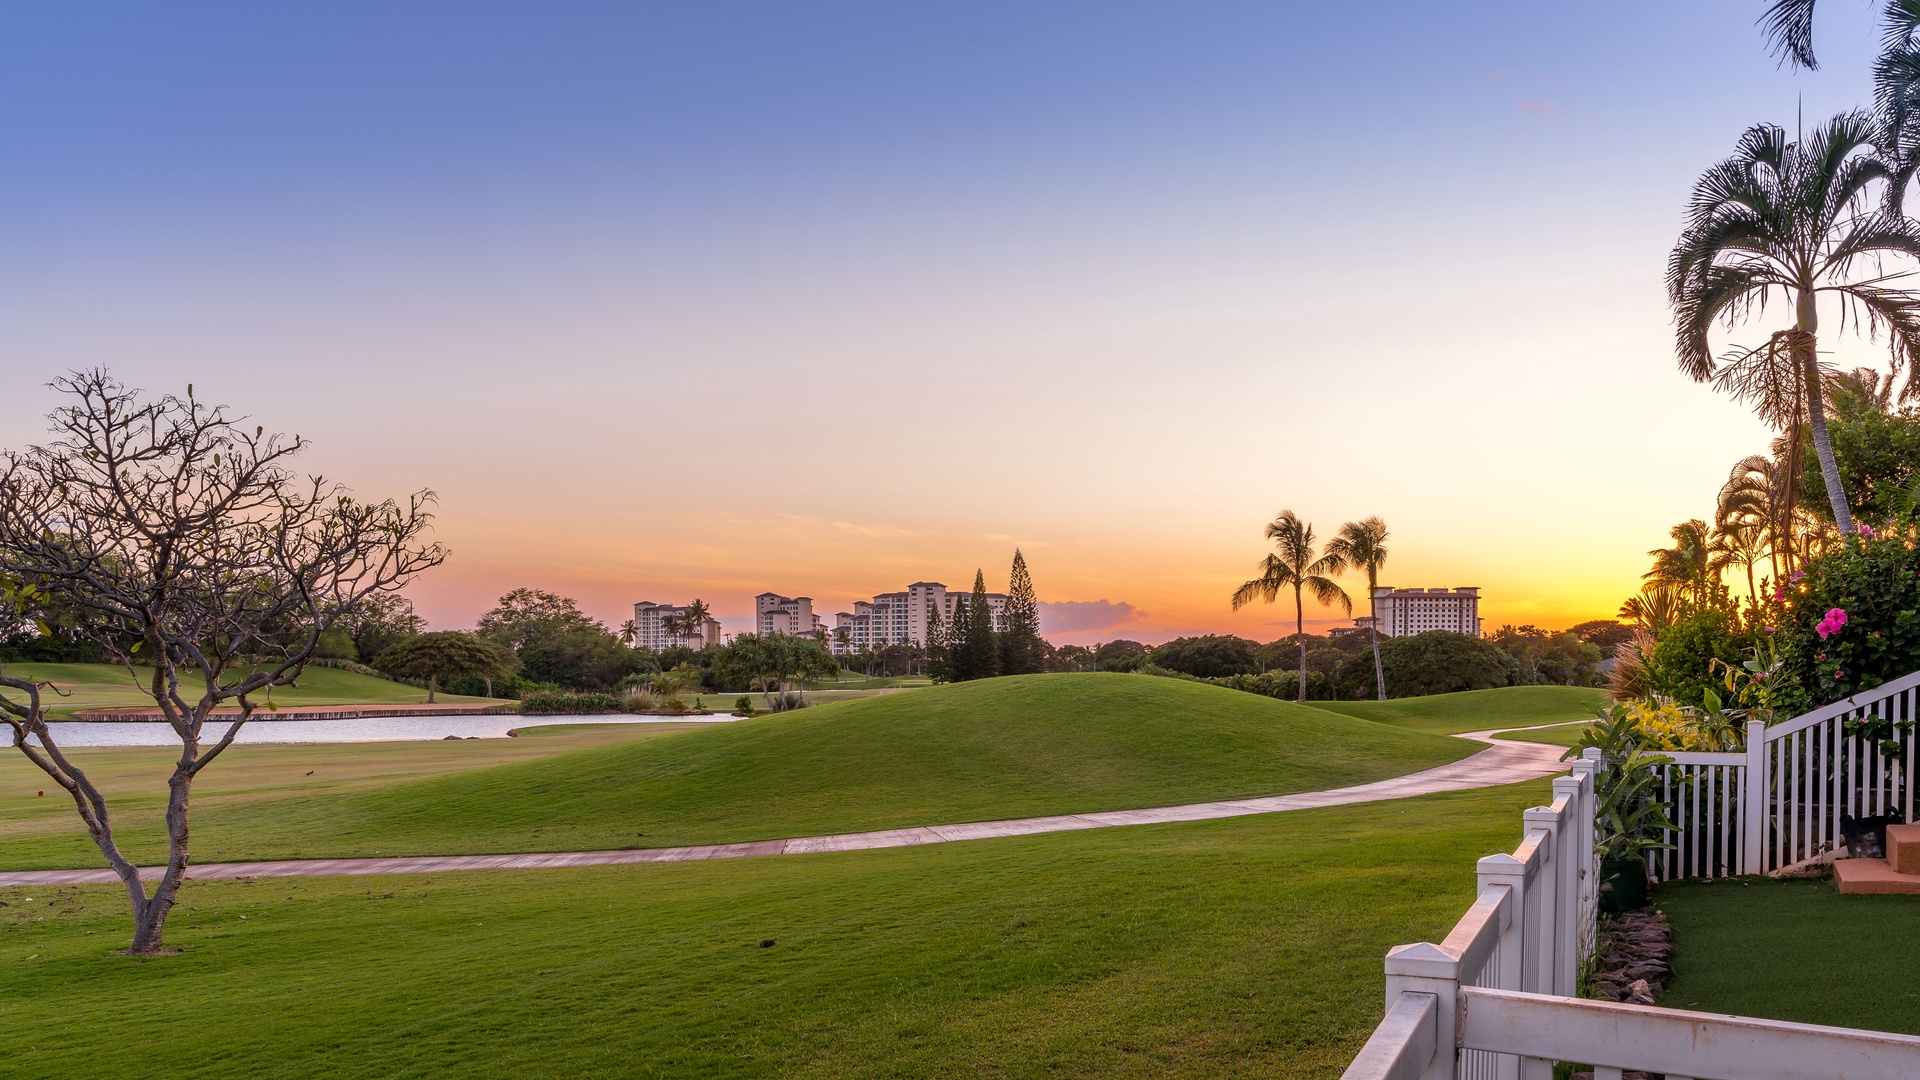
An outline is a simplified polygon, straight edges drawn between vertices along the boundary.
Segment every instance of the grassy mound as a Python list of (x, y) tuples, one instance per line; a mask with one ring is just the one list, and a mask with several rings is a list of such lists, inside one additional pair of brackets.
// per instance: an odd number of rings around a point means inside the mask
[[(137, 684), (125, 669), (110, 664), (63, 664), (7, 663), (4, 670), (11, 677), (52, 683), (62, 693), (43, 692), (43, 702), (57, 714), (64, 715), (78, 710), (116, 707), (151, 708), (154, 701), (139, 688), (152, 676), (149, 668), (136, 668), (143, 681)], [(273, 703), (281, 707), (352, 704), (424, 703), (428, 695), (424, 689), (332, 668), (311, 667), (300, 675), (297, 686), (278, 688), (272, 695)], [(437, 694), (436, 702), (476, 702), (488, 699)], [(191, 698), (200, 694), (202, 685), (195, 675), (184, 679)], [(6, 691), (9, 697), (20, 697), (16, 691)]]
[(1556, 723), (1592, 718), (1594, 708), (1605, 699), (1600, 689), (1558, 686), (1519, 686), (1390, 700), (1359, 702), (1309, 702), (1314, 708), (1422, 732), (1449, 734), (1470, 731)]
[[(663, 737), (351, 792), (276, 795), (264, 792), (195, 801), (195, 856), (203, 861), (261, 858), (492, 852), (674, 846), (1186, 803), (1331, 788), (1396, 776), (1460, 759), (1475, 746), (1220, 688), (1140, 675), (1060, 674), (990, 680), (808, 709)], [(0, 844), (0, 867), (71, 866), (98, 862), (72, 841), (78, 830), (63, 836), (23, 837)], [(131, 825), (125, 846), (149, 860), (160, 852), (157, 820)]]
[(7, 1075), (191, 1075), (197, 1077), (1162, 1077), (1336, 1077), (1379, 1020), (1383, 953), (1395, 943), (1438, 939), (1473, 900), (1475, 858), (1517, 842), (1520, 810), (1547, 798), (1546, 781), (1510, 787), (1279, 815), (881, 851), (576, 870), (187, 882), (167, 936), (184, 954), (141, 964), (113, 954), (130, 936), (126, 896), (112, 887), (0, 889), (0, 992), (10, 1002), (5, 1037)]

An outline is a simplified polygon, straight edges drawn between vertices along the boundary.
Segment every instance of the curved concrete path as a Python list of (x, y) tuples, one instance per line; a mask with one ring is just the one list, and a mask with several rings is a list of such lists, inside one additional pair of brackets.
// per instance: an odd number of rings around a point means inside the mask
[[(192, 879), (366, 875), (615, 865), (875, 849), (1143, 824), (1205, 820), (1379, 801), (1520, 782), (1562, 772), (1561, 746), (1492, 739), (1489, 731), (1460, 736), (1485, 743), (1488, 748), (1460, 762), (1364, 785), (1288, 795), (1155, 808), (1016, 819), (716, 845), (644, 849), (486, 855), (312, 859), (191, 865), (187, 876)], [(0, 886), (118, 883), (111, 869), (0, 872)], [(162, 868), (142, 868), (143, 879), (158, 879)]]

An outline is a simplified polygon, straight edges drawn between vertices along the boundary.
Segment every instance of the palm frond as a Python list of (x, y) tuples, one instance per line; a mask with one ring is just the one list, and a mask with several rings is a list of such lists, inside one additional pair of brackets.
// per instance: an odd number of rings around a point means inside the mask
[(1816, 0), (1777, 0), (1761, 16), (1759, 24), (1773, 53), (1793, 65), (1817, 71), (1818, 65), (1812, 46), (1813, 20)]

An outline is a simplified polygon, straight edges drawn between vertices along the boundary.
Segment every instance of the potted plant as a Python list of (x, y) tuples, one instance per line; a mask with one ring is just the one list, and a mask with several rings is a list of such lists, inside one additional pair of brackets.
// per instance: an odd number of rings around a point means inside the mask
[(1596, 854), (1601, 864), (1597, 894), (1602, 912), (1615, 914), (1638, 909), (1647, 903), (1646, 852), (1673, 847), (1662, 839), (1664, 833), (1677, 828), (1663, 803), (1654, 797), (1662, 766), (1672, 763), (1670, 757), (1643, 749), (1638, 722), (1632, 709), (1619, 707), (1600, 711), (1568, 756), (1589, 748), (1600, 750), (1603, 762), (1596, 776)]
[(1601, 864), (1598, 891), (1601, 911), (1614, 914), (1639, 909), (1647, 903), (1646, 852), (1674, 847), (1662, 839), (1663, 833), (1676, 828), (1663, 804), (1653, 797), (1660, 767), (1672, 761), (1666, 756), (1635, 748), (1620, 760), (1607, 760), (1596, 777), (1597, 812), (1596, 831), (1596, 852)]

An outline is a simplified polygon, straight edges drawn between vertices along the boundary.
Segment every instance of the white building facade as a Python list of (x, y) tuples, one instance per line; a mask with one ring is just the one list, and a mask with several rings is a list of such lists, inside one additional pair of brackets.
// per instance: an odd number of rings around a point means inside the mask
[(669, 621), (676, 623), (685, 617), (688, 607), (684, 605), (660, 604), (648, 601), (635, 603), (633, 622), (637, 632), (634, 644), (657, 652), (674, 647), (687, 647), (698, 650), (716, 647), (723, 643), (721, 624), (716, 620), (709, 618), (698, 628), (689, 633), (669, 631)]
[(819, 638), (826, 637), (823, 621), (813, 612), (811, 597), (787, 597), (768, 591), (755, 597), (756, 617), (756, 632), (763, 636), (779, 634)]
[(1383, 586), (1373, 589), (1372, 600), (1379, 631), (1382, 637), (1406, 637), (1433, 630), (1444, 630), (1478, 637), (1482, 631), (1478, 611), (1479, 587), (1404, 589)]
[[(903, 591), (878, 594), (868, 601), (857, 601), (852, 612), (837, 612), (829, 646), (838, 655), (856, 654), (895, 645), (921, 645), (929, 640), (930, 613), (937, 611), (942, 622), (952, 621), (956, 600), (964, 602), (972, 591), (950, 592), (943, 583), (922, 581), (911, 584)], [(987, 602), (995, 632), (1004, 632), (1007, 627), (1006, 609), (1008, 598), (1005, 594), (988, 593)]]

